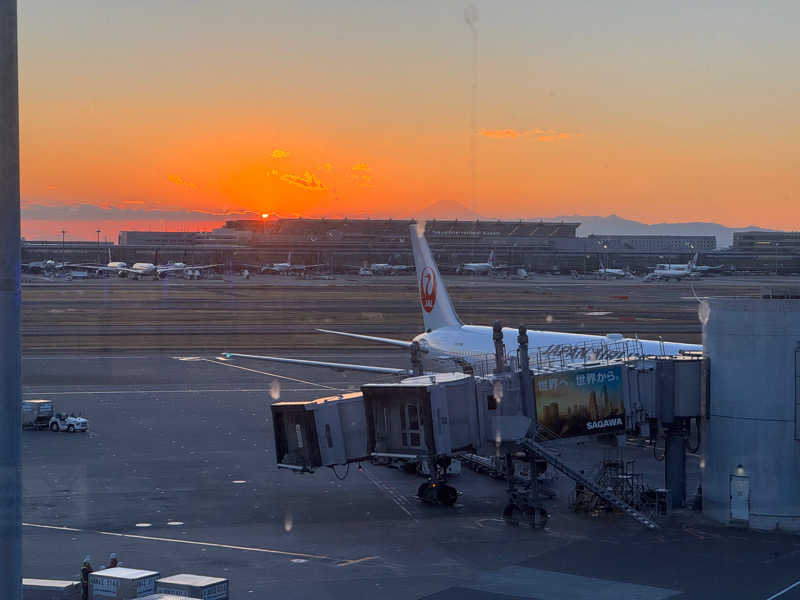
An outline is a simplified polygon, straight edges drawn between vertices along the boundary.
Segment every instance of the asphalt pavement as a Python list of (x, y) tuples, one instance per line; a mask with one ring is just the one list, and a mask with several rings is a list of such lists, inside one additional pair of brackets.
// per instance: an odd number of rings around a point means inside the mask
[[(211, 354), (153, 353), (27, 355), (23, 361), (25, 398), (49, 398), (60, 410), (84, 414), (91, 420), (89, 434), (24, 431), (24, 577), (75, 579), (82, 559), (88, 553), (98, 567), (115, 551), (124, 566), (156, 570), (163, 574), (192, 573), (230, 578), (233, 598), (332, 599), (371, 598), (501, 599), (662, 598), (768, 598), (800, 580), (800, 536), (755, 532), (718, 526), (685, 509), (661, 520), (662, 527), (654, 533), (619, 515), (580, 516), (567, 510), (568, 480), (558, 479), (559, 496), (547, 504), (552, 516), (545, 531), (509, 525), (499, 518), (505, 502), (505, 483), (465, 469), (453, 482), (463, 492), (455, 508), (422, 505), (413, 495), (422, 479), (390, 468), (366, 464), (303, 475), (276, 469), (269, 405), (276, 400), (304, 400), (358, 388), (366, 377), (319, 369), (243, 361), (219, 362)], [(309, 358), (405, 367), (405, 354), (379, 349), (375, 351), (321, 351), (302, 353)], [(564, 446), (561, 456), (575, 466), (590, 468), (608, 449), (595, 443)], [(663, 468), (646, 448), (626, 447), (625, 453), (655, 486)], [(698, 457), (689, 457), (690, 488), (699, 480)], [(777, 597), (800, 598), (800, 585)]]

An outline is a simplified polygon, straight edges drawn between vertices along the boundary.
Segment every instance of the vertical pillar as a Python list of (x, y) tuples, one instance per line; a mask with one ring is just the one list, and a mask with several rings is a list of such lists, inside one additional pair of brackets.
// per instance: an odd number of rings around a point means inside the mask
[(665, 427), (665, 484), (671, 496), (671, 505), (676, 508), (684, 507), (686, 503), (686, 440), (681, 422), (677, 421)]
[(20, 218), (19, 195), (19, 133), (17, 39), (17, 0), (0, 0), (0, 368), (3, 372), (0, 376), (0, 599), (21, 600), (21, 516), (22, 498), (20, 441), (21, 443), (20, 348)]
[(505, 346), (503, 340), (502, 325), (500, 321), (496, 320), (493, 324), (493, 338), (495, 350), (496, 366), (496, 372), (500, 373), (506, 371), (505, 354)]

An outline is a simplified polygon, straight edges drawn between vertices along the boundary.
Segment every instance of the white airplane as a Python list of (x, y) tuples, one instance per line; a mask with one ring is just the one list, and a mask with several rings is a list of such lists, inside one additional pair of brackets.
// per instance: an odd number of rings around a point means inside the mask
[(51, 259), (46, 259), (48, 260), (34, 261), (27, 263), (21, 263), (21, 269), (24, 271), (29, 271), (34, 272), (39, 271), (43, 273), (66, 267), (66, 263), (58, 263)]
[(493, 271), (497, 268), (493, 263), (495, 255), (494, 249), (492, 250), (487, 261), (483, 263), (463, 263), (460, 267), (458, 272), (474, 274), (487, 274)]
[[(418, 282), (420, 303), (425, 331), (410, 341), (322, 329), (317, 331), (381, 343), (411, 349), (416, 342), (419, 346), (423, 367), (429, 371), (441, 371), (442, 361), (451, 361), (457, 365), (476, 364), (486, 361), (486, 356), (494, 352), (493, 330), (492, 326), (465, 325), (459, 318), (451, 301), (427, 243), (413, 224), (410, 229)], [(619, 334), (604, 336), (532, 330), (529, 335), (529, 353), (547, 352), (579, 346), (598, 347), (603, 345), (620, 347), (623, 343), (645, 355), (675, 355), (683, 351), (702, 351), (702, 345), (625, 338)], [(393, 368), (225, 352), (222, 359), (245, 358), (291, 364), (326, 367), (336, 369), (403, 375), (409, 374), (410, 370)], [(514, 355), (518, 348), (518, 328), (503, 327), (502, 336), (507, 354)]]
[(286, 262), (263, 265), (244, 265), (248, 267), (259, 269), (261, 273), (268, 272), (268, 271), (278, 273), (300, 272), (325, 266), (324, 264), (306, 265), (292, 264), (292, 254), (290, 251)]
[(698, 255), (696, 252), (692, 259), (686, 264), (658, 264), (652, 273), (648, 274), (644, 279), (645, 281), (662, 280), (678, 280), (692, 276), (695, 270)]
[(720, 272), (725, 270), (725, 265), (710, 266), (708, 265), (700, 265), (694, 264), (693, 271), (698, 273), (701, 275), (706, 275), (711, 273)]
[(407, 265), (396, 265), (392, 263), (392, 258), (390, 257), (387, 263), (373, 263), (369, 264), (366, 260), (361, 266), (348, 265), (345, 268), (359, 271), (359, 275), (365, 275), (364, 270), (370, 271), (370, 274), (375, 274), (384, 275), (402, 273), (412, 268)]
[[(130, 277), (135, 280), (144, 277), (151, 277), (155, 279), (163, 279), (170, 273), (182, 273), (187, 278), (199, 278), (201, 270), (211, 269), (220, 266), (216, 264), (204, 265), (187, 265), (182, 262), (176, 262), (165, 265), (158, 265), (158, 250), (156, 250), (152, 263), (137, 262), (129, 267), (124, 261), (110, 261), (105, 265), (75, 265), (91, 270), (116, 274), (120, 277)], [(109, 250), (109, 259), (112, 257)]]
[(600, 268), (594, 272), (597, 275), (604, 278), (631, 278), (632, 274), (626, 270), (622, 269), (610, 268), (606, 268), (601, 259), (600, 264)]

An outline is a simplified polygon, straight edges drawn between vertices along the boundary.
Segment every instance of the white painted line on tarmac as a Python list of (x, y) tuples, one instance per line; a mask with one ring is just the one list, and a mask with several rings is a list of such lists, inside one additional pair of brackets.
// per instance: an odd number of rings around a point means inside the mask
[(174, 543), (207, 547), (262, 553), (336, 562), (338, 566), (344, 566), (378, 558), (374, 556), (365, 557), (356, 559), (338, 559), (325, 555), (294, 552), (265, 548), (232, 545), (209, 542), (129, 534), (75, 528), (67, 527), (28, 523), (22, 522), (23, 526), (60, 531), (95, 534), (141, 540)]
[[(70, 395), (103, 395), (126, 394), (163, 394), (176, 393), (180, 394), (187, 393), (193, 394), (198, 393), (270, 393), (270, 388), (236, 388), (234, 389), (197, 389), (165, 390), (110, 390), (88, 391), (83, 390), (50, 392), (46, 390), (30, 392), (23, 392), (23, 396), (30, 396), (45, 395), (49, 396)], [(281, 388), (281, 392), (306, 392), (311, 391), (318, 392), (320, 387), (313, 387), (311, 388)], [(328, 389), (344, 392), (349, 392), (358, 391), (355, 389), (337, 388), (329, 387)]]
[(145, 359), (157, 357), (159, 355), (120, 355), (116, 356), (100, 355), (93, 356), (81, 355), (67, 355), (53, 354), (55, 355), (31, 356), (22, 356), (22, 360), (89, 360), (112, 359)]
[(257, 373), (264, 375), (304, 384), (317, 386), (320, 388), (329, 389), (335, 391), (346, 391), (339, 388), (317, 383), (311, 381), (294, 378), (274, 373), (257, 370), (225, 362), (202, 358), (199, 360), (227, 367), (235, 368), (250, 372)]
[(800, 586), (800, 579), (798, 581), (780, 591), (765, 600), (773, 600), (779, 597), (798, 586)]
[(369, 472), (366, 467), (362, 467), (362, 472), (368, 480), (372, 482), (376, 487), (386, 493), (391, 499), (412, 521), (417, 522), (416, 518), (405, 505), (405, 498), (396, 493), (387, 485)]

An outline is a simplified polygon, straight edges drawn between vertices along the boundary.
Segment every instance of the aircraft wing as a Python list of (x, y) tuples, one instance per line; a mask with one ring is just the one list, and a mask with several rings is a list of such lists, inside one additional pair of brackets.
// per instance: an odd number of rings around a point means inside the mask
[(109, 267), (105, 265), (99, 265), (83, 264), (77, 265), (70, 265), (71, 267), (84, 269), (91, 270), (97, 272), (119, 273), (121, 271), (133, 272), (132, 270), (126, 267)]
[(343, 363), (297, 359), (281, 357), (253, 355), (226, 352), (221, 355), (224, 359), (237, 358), (243, 358), (273, 362), (329, 368), (339, 371), (343, 371), (347, 370), (382, 374), (403, 375), (401, 376), (414, 375), (410, 369), (405, 369)]
[(181, 272), (189, 270), (204, 270), (218, 267), (223, 265), (215, 264), (213, 265), (198, 265), (174, 266), (170, 265), (162, 266), (157, 267), (157, 273)]
[(306, 270), (329, 266), (325, 264), (315, 264), (313, 265), (290, 265), (289, 269), (293, 271), (302, 271)]
[(412, 346), (412, 342), (390, 338), (351, 333), (317, 328), (316, 331), (324, 333), (334, 334), (349, 337), (389, 344), (406, 348), (410, 348)]

